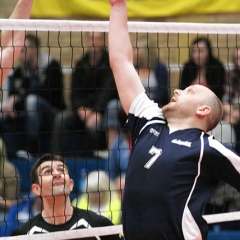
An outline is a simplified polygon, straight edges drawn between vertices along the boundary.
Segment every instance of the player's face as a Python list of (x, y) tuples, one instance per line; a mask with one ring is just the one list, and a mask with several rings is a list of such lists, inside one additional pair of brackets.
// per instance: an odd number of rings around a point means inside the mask
[(199, 42), (193, 45), (192, 50), (192, 58), (195, 64), (199, 66), (203, 66), (206, 65), (208, 59), (208, 55), (209, 55), (208, 49), (204, 41), (200, 42)]
[(174, 91), (174, 95), (171, 100), (169, 104), (165, 105), (162, 110), (167, 120), (168, 119), (172, 117), (183, 118), (185, 118), (190, 116), (194, 116), (195, 113), (197, 108), (200, 104), (202, 97), (203, 91), (205, 87), (204, 87), (200, 85), (192, 85), (183, 90), (177, 89)]
[(60, 161), (46, 161), (39, 166), (38, 171), (39, 177), (40, 195), (43, 197), (50, 197), (62, 195), (69, 195), (72, 190), (73, 186), (73, 181), (74, 180), (70, 179), (68, 171), (64, 164)]

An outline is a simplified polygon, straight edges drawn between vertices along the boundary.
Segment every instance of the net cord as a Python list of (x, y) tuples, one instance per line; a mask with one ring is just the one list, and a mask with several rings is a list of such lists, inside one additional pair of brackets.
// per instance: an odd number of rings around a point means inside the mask
[(36, 240), (36, 235), (38, 240), (60, 240), (65, 239), (63, 240), (70, 239), (75, 239), (81, 237), (85, 238), (88, 237), (96, 237), (96, 239), (100, 239), (97, 237), (100, 236), (118, 234), (122, 233), (122, 225), (116, 225), (114, 226), (98, 227), (82, 229), (70, 230), (54, 232), (41, 234), (35, 235), (12, 236), (10, 237), (0, 237), (1, 240)]
[[(109, 21), (91, 21), (69, 20), (57, 20), (23, 19), (0, 19), (0, 30), (13, 30), (36, 31), (48, 31), (83, 32), (108, 32), (109, 26)], [(169, 22), (139, 22), (129, 21), (128, 24), (129, 32), (134, 32), (163, 33), (179, 33), (202, 34), (240, 34), (240, 24), (229, 24), (207, 23), (199, 23)]]
[[(71, 230), (54, 232), (50, 233), (38, 234), (38, 240), (52, 240), (71, 239), (75, 239), (80, 237), (96, 237), (98, 240), (98, 236), (111, 235), (116, 234), (120, 234), (123, 232), (122, 227), (122, 225), (114, 225), (116, 226), (99, 227), (83, 229)], [(236, 212), (217, 214), (205, 215), (202, 217), (206, 220), (208, 224), (215, 223), (233, 221), (239, 220), (240, 218), (240, 211)], [(36, 239), (36, 235), (27, 235), (22, 236), (0, 237), (0, 240), (34, 240)]]

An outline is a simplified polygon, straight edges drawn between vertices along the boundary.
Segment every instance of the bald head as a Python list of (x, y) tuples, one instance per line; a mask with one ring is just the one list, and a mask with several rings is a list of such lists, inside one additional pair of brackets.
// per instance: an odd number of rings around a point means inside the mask
[(201, 94), (201, 99), (200, 104), (209, 106), (211, 109), (211, 110), (208, 116), (207, 127), (208, 128), (207, 131), (209, 131), (215, 128), (222, 118), (223, 114), (223, 107), (221, 102), (219, 98), (208, 88), (204, 86), (200, 85), (196, 85), (197, 89), (199, 89), (199, 90)]
[(165, 105), (162, 109), (164, 115), (168, 122), (168, 126), (180, 129), (193, 128), (193, 127), (201, 129), (206, 132), (214, 128), (218, 124), (222, 117), (223, 111), (222, 103), (214, 93), (210, 89), (206, 87), (201, 85), (196, 84), (190, 86), (183, 90), (177, 89), (174, 91), (174, 95), (171, 100), (169, 104)]

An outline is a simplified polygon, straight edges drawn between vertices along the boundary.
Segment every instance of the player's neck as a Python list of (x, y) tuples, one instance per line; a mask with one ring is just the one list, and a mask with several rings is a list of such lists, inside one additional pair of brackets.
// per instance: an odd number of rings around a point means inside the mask
[(73, 214), (73, 209), (70, 202), (70, 199), (68, 198), (63, 201), (59, 200), (61, 199), (56, 198), (55, 200), (47, 199), (43, 199), (43, 204), (44, 208), (42, 212), (42, 216), (47, 223), (55, 225), (63, 224), (70, 220)]
[(168, 119), (168, 124), (169, 128), (171, 128), (181, 130), (187, 129), (194, 128), (202, 129), (204, 131), (202, 122), (200, 123), (199, 123), (196, 118), (193, 122), (193, 119), (189, 119), (185, 118), (184, 120), (182, 119), (177, 119), (171, 120), (169, 121)]

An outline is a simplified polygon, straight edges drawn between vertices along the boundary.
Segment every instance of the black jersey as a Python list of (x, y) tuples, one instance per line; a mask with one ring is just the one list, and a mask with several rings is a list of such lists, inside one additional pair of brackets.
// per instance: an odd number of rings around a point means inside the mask
[[(97, 227), (101, 227), (113, 225), (111, 221), (110, 220), (91, 211), (79, 209), (74, 207), (73, 210), (73, 215), (71, 219), (65, 223), (63, 224), (55, 225), (47, 223), (47, 222), (43, 219), (41, 214), (39, 214), (32, 219), (23, 224), (13, 231), (12, 236), (21, 235), (31, 235), (35, 234), (52, 232), (70, 230), (86, 228)], [(78, 238), (82, 240), (86, 239), (90, 240), (91, 239), (97, 240), (95, 239), (108, 240), (117, 240), (122, 239), (121, 236), (117, 235), (107, 235), (109, 236), (104, 236), (85, 238)]]
[(196, 240), (207, 239), (208, 227), (206, 222), (202, 216), (206, 205), (220, 180), (226, 181), (240, 191), (240, 158), (236, 155), (234, 151), (229, 149), (209, 135), (205, 133), (200, 129), (194, 128), (183, 130), (171, 129), (169, 128), (160, 108), (154, 102), (150, 101), (146, 94), (142, 93), (136, 98), (131, 106), (129, 113), (128, 123), (132, 136), (133, 147), (127, 172), (123, 203), (123, 226), (125, 239), (130, 240), (182, 240)]

